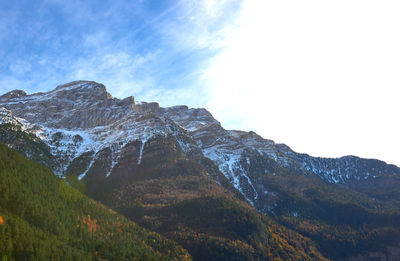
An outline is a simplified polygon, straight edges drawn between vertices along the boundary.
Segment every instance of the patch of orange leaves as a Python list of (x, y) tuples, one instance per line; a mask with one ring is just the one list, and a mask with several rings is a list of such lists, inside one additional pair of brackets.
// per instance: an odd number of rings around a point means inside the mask
[(89, 232), (94, 233), (98, 230), (100, 229), (100, 227), (97, 223), (97, 220), (95, 219), (92, 220), (90, 217), (90, 215), (88, 215), (87, 219), (86, 217), (82, 217), (82, 219), (83, 223), (88, 225)]
[(0, 217), (0, 225), (4, 224), (5, 223), (1, 215)]

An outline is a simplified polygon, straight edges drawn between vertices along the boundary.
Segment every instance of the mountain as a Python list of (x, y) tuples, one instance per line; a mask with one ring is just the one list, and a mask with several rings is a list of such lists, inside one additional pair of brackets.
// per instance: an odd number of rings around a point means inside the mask
[[(216, 162), (223, 173), (252, 203), (256, 203), (266, 190), (260, 186), (256, 188), (253, 184), (253, 176), (258, 174), (273, 174), (273, 169), (269, 170), (263, 166), (255, 169), (254, 165), (263, 165), (259, 161), (265, 161), (264, 165), (271, 165), (275, 164), (297, 173), (308, 176), (316, 176), (329, 183), (340, 184), (346, 186), (350, 186), (356, 183), (362, 183), (381, 178), (396, 177), (400, 175), (400, 168), (378, 160), (360, 158), (353, 156), (348, 156), (336, 159), (330, 158), (317, 158), (304, 154), (296, 153), (284, 144), (277, 144), (270, 140), (264, 139), (254, 132), (234, 131), (225, 130), (205, 109), (189, 109), (185, 106), (163, 109), (163, 115), (170, 118), (190, 132), (191, 136), (201, 148), (206, 156)], [(272, 164), (267, 162), (273, 160)]]
[(348, 156), (339, 159), (319, 158), (294, 152), (288, 146), (265, 139), (253, 132), (226, 130), (206, 109), (190, 109), (186, 106), (162, 108), (156, 103), (137, 102), (132, 96), (121, 100), (111, 96), (102, 84), (86, 81), (78, 81), (59, 86), (53, 91), (29, 95), (19, 89), (0, 96), (0, 141), (48, 167), (73, 186), (149, 229), (156, 231), (181, 244), (198, 260), (250, 259), (267, 260), (275, 257), (287, 260), (323, 260), (325, 256), (331, 259), (360, 260), (376, 257), (380, 260), (400, 257), (399, 205), (400, 199), (400, 168), (380, 161)]

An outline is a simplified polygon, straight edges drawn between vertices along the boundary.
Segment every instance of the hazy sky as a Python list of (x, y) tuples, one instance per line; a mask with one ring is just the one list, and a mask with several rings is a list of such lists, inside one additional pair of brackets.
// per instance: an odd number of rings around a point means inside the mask
[(144, 0), (131, 1), (23, 0), (1, 0), (0, 5), (0, 93), (15, 89), (25, 89), (28, 93), (51, 90), (60, 84), (79, 79), (94, 80), (105, 84), (112, 95), (122, 98), (131, 95), (142, 101), (157, 101), (163, 106), (186, 104), (192, 107), (206, 107), (227, 129), (253, 130), (266, 138), (285, 143), (297, 151), (317, 156), (336, 157), (351, 154), (369, 158), (377, 158), (400, 165), (400, 1), (340, 0), (333, 1), (317, 0), (278, 0), (184, 0), (180, 1)]

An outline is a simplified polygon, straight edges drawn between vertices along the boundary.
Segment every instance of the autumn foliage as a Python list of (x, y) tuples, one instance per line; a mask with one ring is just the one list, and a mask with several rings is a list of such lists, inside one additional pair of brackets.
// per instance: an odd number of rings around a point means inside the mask
[(95, 219), (92, 220), (89, 214), (87, 217), (82, 217), (82, 220), (83, 224), (87, 224), (89, 232), (91, 233), (95, 233), (96, 231), (100, 229), (100, 227), (97, 223), (97, 220)]

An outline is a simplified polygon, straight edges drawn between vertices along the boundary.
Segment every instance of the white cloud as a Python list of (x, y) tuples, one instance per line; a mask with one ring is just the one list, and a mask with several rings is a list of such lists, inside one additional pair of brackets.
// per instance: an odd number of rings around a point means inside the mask
[(2, 75), (0, 78), (0, 87), (1, 95), (11, 90), (19, 89), (23, 89), (24, 83), (20, 80), (14, 77)]
[(111, 37), (109, 36), (107, 32), (101, 30), (95, 33), (85, 35), (84, 38), (83, 43), (84, 41), (84, 45), (90, 48), (99, 48), (107, 43), (109, 43)]
[(187, 0), (183, 1), (180, 1), (176, 8), (179, 14), (172, 19), (159, 24), (167, 38), (176, 49), (201, 49), (203, 48), (212, 50), (215, 49), (220, 48), (228, 32), (232, 26), (231, 24), (240, 9), (241, 0), (222, 0), (218, 1), (214, 0), (204, 0), (200, 1), (196, 0)]
[(400, 164), (399, 150), (400, 146), (400, 124), (398, 120), (400, 85), (400, 35), (396, 32), (400, 32), (400, 4), (396, 1), (319, 1), (315, 0), (297, 1), (266, 1), (246, 0), (243, 5), (241, 14), (238, 18), (237, 27), (224, 42), (225, 50), (214, 58), (213, 62), (203, 76), (212, 92), (212, 99), (207, 106), (218, 119), (228, 128), (253, 129), (265, 137), (288, 144), (298, 151), (320, 156), (340, 156), (348, 154), (379, 158), (392, 163)]
[(15, 61), (9, 65), (9, 69), (10, 71), (18, 76), (23, 76), (21, 75), (28, 73), (31, 69), (31, 64), (23, 60), (17, 60)]
[(98, 53), (90, 58), (83, 58), (75, 62), (71, 68), (69, 78), (71, 79), (78, 79), (93, 80), (105, 84), (110, 93), (117, 97), (123, 97), (142, 92), (147, 88), (154, 85), (152, 78), (154, 67), (152, 66), (157, 56), (157, 52), (140, 55), (131, 54), (123, 51), (114, 53), (105, 53), (101, 54), (101, 49)]

